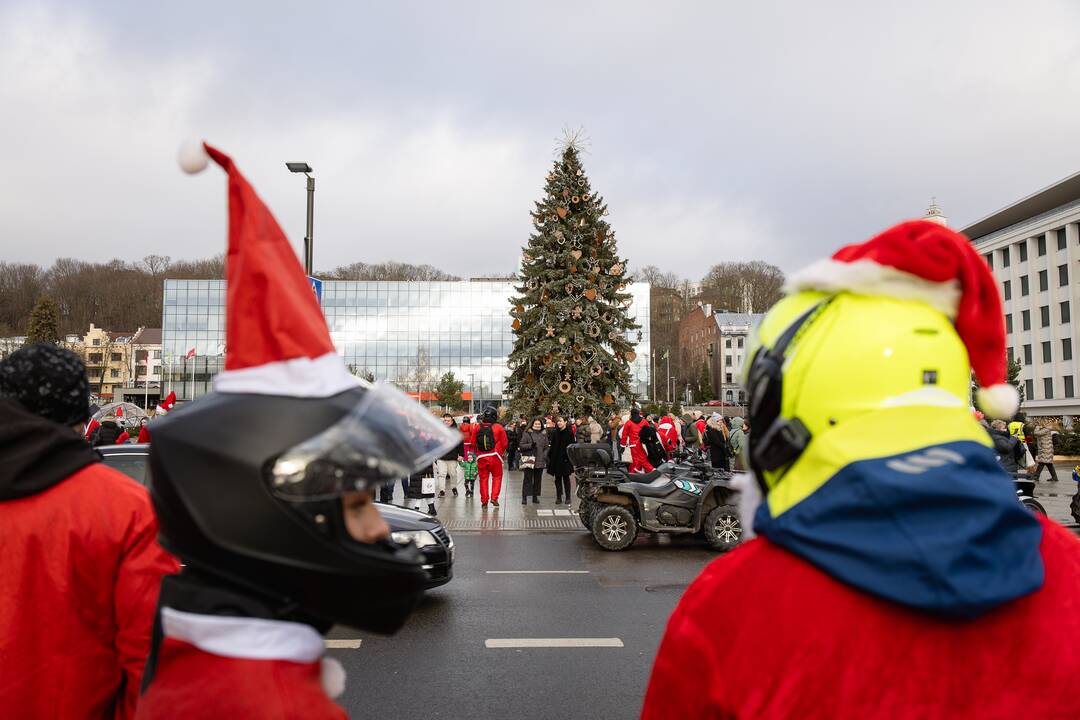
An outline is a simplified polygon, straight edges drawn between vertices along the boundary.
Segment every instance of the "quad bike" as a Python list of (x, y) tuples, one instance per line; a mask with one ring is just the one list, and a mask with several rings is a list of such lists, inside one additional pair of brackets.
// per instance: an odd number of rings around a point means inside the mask
[(1018, 500), (1026, 507), (1033, 512), (1044, 516), (1047, 515), (1045, 508), (1034, 497), (1034, 492), (1035, 482), (1025, 473), (1018, 473), (1014, 478), (1014, 483)]
[(597, 544), (610, 551), (624, 550), (634, 542), (639, 531), (670, 534), (702, 534), (714, 550), (728, 550), (741, 543), (743, 531), (731, 481), (732, 474), (700, 464), (666, 463), (648, 474), (630, 474), (623, 463), (613, 463), (611, 447), (603, 444), (571, 444), (567, 450), (577, 481), (577, 494), (580, 500), (579, 516)]

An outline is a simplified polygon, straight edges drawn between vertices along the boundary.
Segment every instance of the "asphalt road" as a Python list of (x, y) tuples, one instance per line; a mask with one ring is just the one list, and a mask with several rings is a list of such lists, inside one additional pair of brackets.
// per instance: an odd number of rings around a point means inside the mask
[[(584, 532), (458, 533), (455, 578), (447, 585), (432, 591), (401, 633), (388, 639), (365, 635), (359, 648), (332, 649), (328, 652), (344, 664), (348, 676), (346, 694), (337, 700), (355, 718), (513, 718), (518, 719), (637, 718), (651, 666), (668, 617), (688, 583), (717, 555), (692, 539), (661, 540), (644, 536), (628, 552), (605, 553)], [(487, 640), (508, 640), (517, 645), (522, 638), (547, 642), (553, 639), (622, 646), (488, 648)], [(361, 636), (344, 628), (335, 628), (330, 639), (353, 639)], [(547, 574), (493, 573), (488, 571), (577, 571)]]

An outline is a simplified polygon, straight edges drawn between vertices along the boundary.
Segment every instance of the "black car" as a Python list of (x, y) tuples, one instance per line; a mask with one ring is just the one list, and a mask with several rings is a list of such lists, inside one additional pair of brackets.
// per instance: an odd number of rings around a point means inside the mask
[[(394, 540), (403, 543), (412, 541), (419, 547), (425, 558), (424, 568), (430, 577), (426, 588), (430, 589), (445, 584), (451, 580), (455, 550), (453, 539), (439, 520), (424, 513), (392, 505), (375, 504), (389, 526)], [(145, 486), (149, 478), (149, 444), (123, 444), (97, 447), (106, 465), (115, 468)]]

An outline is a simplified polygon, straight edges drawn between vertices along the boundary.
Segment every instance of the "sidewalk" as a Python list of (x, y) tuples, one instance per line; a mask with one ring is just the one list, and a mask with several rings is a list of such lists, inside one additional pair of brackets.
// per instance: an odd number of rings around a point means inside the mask
[(1036, 499), (1044, 506), (1050, 518), (1075, 531), (1080, 528), (1072, 516), (1070, 510), (1071, 500), (1078, 490), (1078, 484), (1072, 480), (1073, 464), (1054, 463), (1059, 478), (1058, 482), (1049, 482), (1049, 472), (1044, 469), (1041, 475), (1041, 480), (1036, 483), (1035, 490)]
[[(543, 478), (540, 504), (535, 504), (530, 500), (527, 506), (521, 505), (521, 494), (523, 475), (521, 471), (504, 472), (502, 488), (498, 508), (491, 505), (482, 510), (479, 494), (479, 480), (476, 486), (476, 496), (466, 499), (464, 486), (459, 486), (459, 496), (455, 498), (448, 488), (446, 498), (435, 498), (437, 516), (449, 530), (458, 532), (465, 531), (483, 532), (488, 531), (563, 531), (580, 532), (584, 530), (576, 513), (578, 501), (573, 494), (577, 487), (572, 483), (572, 506), (554, 504), (555, 496), (554, 478), (546, 473)], [(400, 484), (395, 489), (394, 504), (426, 511), (426, 501), (403, 500)]]

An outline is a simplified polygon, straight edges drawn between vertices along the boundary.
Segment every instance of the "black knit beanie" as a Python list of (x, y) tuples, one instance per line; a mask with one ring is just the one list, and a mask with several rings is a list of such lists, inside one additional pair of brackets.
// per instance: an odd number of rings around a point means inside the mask
[(85, 422), (89, 417), (89, 389), (84, 362), (74, 352), (48, 343), (40, 343), (18, 350), (0, 362), (0, 398), (9, 398), (17, 401), (29, 411), (54, 422), (67, 426)]

